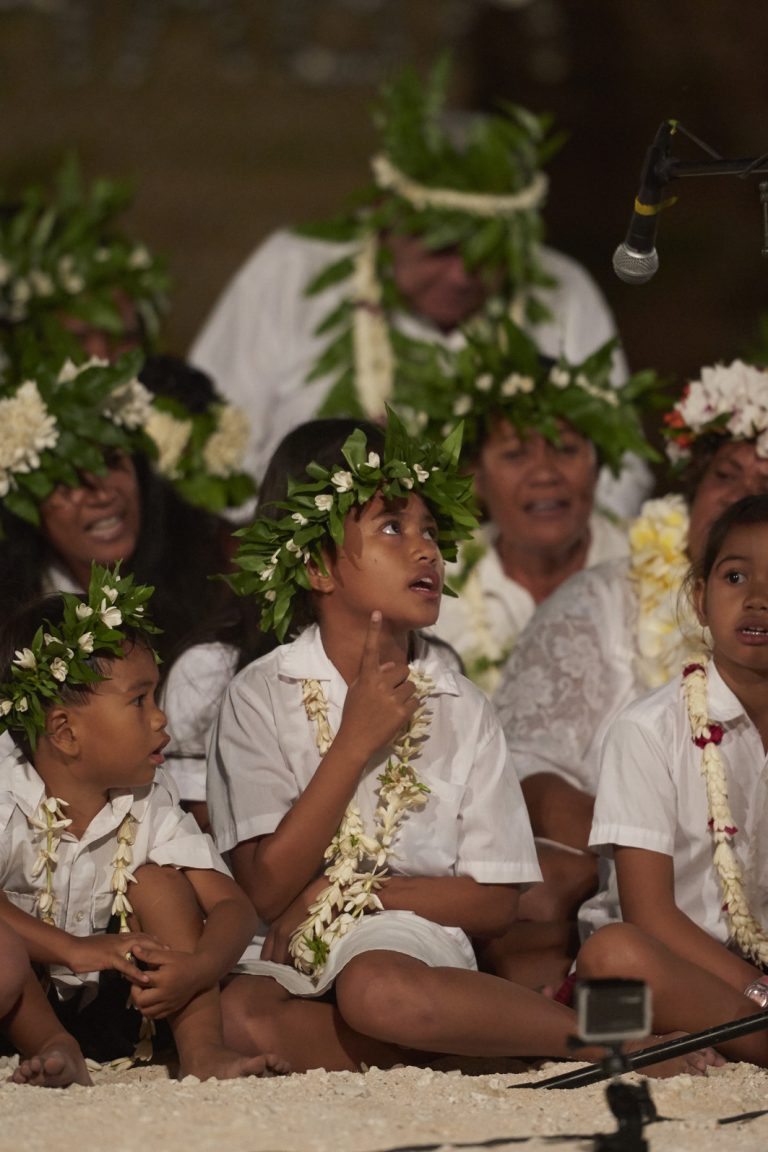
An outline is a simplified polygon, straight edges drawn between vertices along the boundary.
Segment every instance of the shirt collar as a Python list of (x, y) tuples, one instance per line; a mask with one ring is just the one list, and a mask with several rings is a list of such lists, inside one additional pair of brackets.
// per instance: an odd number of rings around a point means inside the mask
[[(312, 625), (304, 630), (294, 641), (278, 650), (278, 674), (293, 680), (313, 679), (332, 683), (341, 682), (342, 678), (324, 650), (318, 625)], [(417, 634), (414, 638), (414, 664), (422, 674), (428, 675), (434, 683), (433, 694), (459, 695), (459, 688), (454, 674), (443, 662), (436, 647), (430, 645), (424, 637)]]
[[(8, 790), (12, 795), (14, 801), (26, 817), (34, 816), (46, 794), (44, 782), (32, 764), (17, 747), (9, 749), (4, 736), (0, 742), (0, 778), (8, 782)], [(104, 834), (118, 827), (129, 811), (140, 821), (145, 813), (153, 785), (138, 789), (115, 789), (110, 792), (107, 803), (91, 823), (84, 839), (92, 839), (94, 835)]]
[(735, 721), (747, 715), (741, 702), (721, 677), (714, 660), (710, 660), (707, 669), (708, 715), (713, 721), (722, 722)]

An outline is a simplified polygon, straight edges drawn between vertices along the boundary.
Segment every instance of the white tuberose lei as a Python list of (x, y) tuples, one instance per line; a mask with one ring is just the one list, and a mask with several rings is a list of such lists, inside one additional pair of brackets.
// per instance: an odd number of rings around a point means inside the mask
[(742, 954), (764, 967), (768, 965), (768, 938), (751, 911), (745, 894), (742, 870), (731, 845), (738, 831), (729, 804), (726, 773), (719, 747), (724, 729), (708, 720), (707, 657), (700, 654), (683, 669), (682, 689), (686, 704), (693, 742), (702, 748), (701, 771), (706, 784), (708, 805), (708, 823), (714, 842), (714, 863), (720, 882), (723, 898), (723, 908), (730, 924), (731, 938)]
[[(380, 788), (372, 835), (367, 834), (357, 806), (352, 802), (348, 805), (336, 834), (323, 855), (328, 862), (324, 874), (329, 883), (308, 910), (308, 915), (291, 936), (289, 950), (296, 968), (314, 977), (321, 971), (334, 944), (365, 913), (384, 909), (376, 891), (388, 871), (388, 861), (394, 854), (393, 846), (403, 817), (409, 809), (423, 806), (429, 790), (419, 779), (410, 762), (420, 754), (420, 747), (428, 737), (430, 713), (424, 703), (434, 685), (430, 678), (411, 667), (408, 678), (414, 683), (419, 703), (407, 730), (393, 745), (393, 753), (379, 778)], [(315, 743), (322, 757), (329, 750), (334, 738), (328, 720), (328, 703), (321, 683), (316, 680), (302, 680), (303, 703), (308, 720), (316, 725)]]

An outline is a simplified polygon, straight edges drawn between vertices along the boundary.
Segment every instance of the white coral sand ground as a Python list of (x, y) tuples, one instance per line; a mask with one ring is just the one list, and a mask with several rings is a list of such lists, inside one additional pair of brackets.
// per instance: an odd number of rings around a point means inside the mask
[[(539, 1152), (554, 1148), (590, 1149), (593, 1133), (616, 1131), (616, 1122), (606, 1103), (604, 1083), (567, 1091), (515, 1087), (571, 1066), (550, 1066), (537, 1072), (476, 1074), (407, 1068), (357, 1074), (316, 1072), (286, 1077), (223, 1082), (169, 1079), (164, 1067), (151, 1067), (118, 1073), (97, 1073), (95, 1086), (55, 1090), (0, 1083), (0, 1152), (258, 1152), (385, 1152), (493, 1148), (495, 1152)], [(733, 1063), (702, 1077), (681, 1076), (651, 1083), (651, 1095), (662, 1120), (645, 1127), (650, 1152), (762, 1152), (768, 1149), (768, 1116), (751, 1116), (768, 1108), (768, 1071)]]

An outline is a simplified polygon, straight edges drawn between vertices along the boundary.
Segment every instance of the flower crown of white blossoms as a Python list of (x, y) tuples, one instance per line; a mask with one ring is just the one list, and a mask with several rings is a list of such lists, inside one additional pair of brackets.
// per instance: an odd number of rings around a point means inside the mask
[(737, 359), (727, 365), (719, 364), (702, 369), (700, 378), (687, 384), (681, 398), (664, 418), (667, 454), (673, 464), (684, 464), (690, 457), (694, 441), (706, 435), (717, 434), (737, 440), (754, 440), (757, 455), (768, 459), (768, 371)]
[(224, 404), (214, 404), (204, 413), (192, 414), (180, 402), (152, 394), (138, 378), (143, 354), (137, 351), (125, 354), (113, 363), (95, 357), (79, 365), (68, 359), (59, 369), (47, 363), (39, 364), (32, 377), (0, 391), (0, 498), (10, 512), (35, 525), (40, 525), (39, 506), (57, 486), (80, 487), (82, 472), (106, 473), (105, 455), (111, 451), (131, 455), (143, 451), (153, 463), (157, 472), (171, 481), (186, 501), (215, 512), (242, 504), (256, 492), (252, 478), (238, 470), (247, 442), (247, 425), (239, 411)]

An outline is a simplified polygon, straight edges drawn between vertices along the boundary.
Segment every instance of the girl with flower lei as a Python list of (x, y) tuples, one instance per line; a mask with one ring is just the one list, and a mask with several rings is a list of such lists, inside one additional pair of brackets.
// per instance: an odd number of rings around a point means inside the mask
[[(623, 924), (598, 930), (580, 953), (579, 975), (641, 975), (651, 986), (656, 1027), (694, 1031), (749, 1014), (768, 1004), (768, 903), (766, 899), (765, 792), (768, 745), (768, 495), (752, 495), (733, 504), (712, 526), (701, 560), (691, 570), (690, 586), (696, 614), (712, 635), (711, 653), (698, 653), (667, 686), (635, 702), (615, 721), (606, 738), (590, 843), (613, 848)], [(721, 1046), (729, 1056), (768, 1066), (768, 1039), (763, 1032)]]
[[(167, 1020), (183, 1072), (206, 1078), (258, 1074), (266, 1068), (286, 1069), (277, 1057), (245, 1056), (225, 1046), (218, 983), (235, 963), (256, 925), (253, 911), (210, 842), (179, 806), (175, 790), (161, 769), (166, 744), (165, 717), (153, 699), (159, 675), (150, 637), (156, 631), (145, 611), (152, 589), (134, 583), (133, 578), (94, 564), (87, 596), (62, 593), (36, 602), (14, 614), (0, 636), (0, 731), (10, 733), (15, 749), (4, 753), (0, 799), (3, 823), (0, 833), (0, 918), (20, 935), (32, 961), (47, 969), (54, 1012), (91, 1058), (102, 1060), (131, 1056), (138, 1028), (137, 1059), (148, 1059), (152, 1053), (147, 1041), (156, 1021)], [(80, 1082), (89, 1082), (79, 1056)], [(137, 1012), (125, 1012), (126, 996)]]
[(419, 633), (438, 618), (444, 557), (471, 528), (471, 483), (457, 471), (458, 433), (439, 445), (411, 440), (392, 416), (385, 436), (360, 430), (341, 440), (337, 421), (313, 421), (279, 495), (241, 535), (239, 587), (256, 598), (283, 643), (242, 670), (230, 685), (209, 747), (209, 801), (213, 832), (264, 921), (223, 996), (235, 1043), (243, 1049), (265, 1035), (277, 1035), (294, 1068), (352, 1069), (370, 1063), (386, 1066), (445, 1052), (468, 1055), (565, 1054), (572, 1012), (529, 990), (478, 972), (469, 936), (496, 933), (514, 916), (519, 886), (536, 879), (533, 844), (498, 724), (485, 697), (450, 669)]

